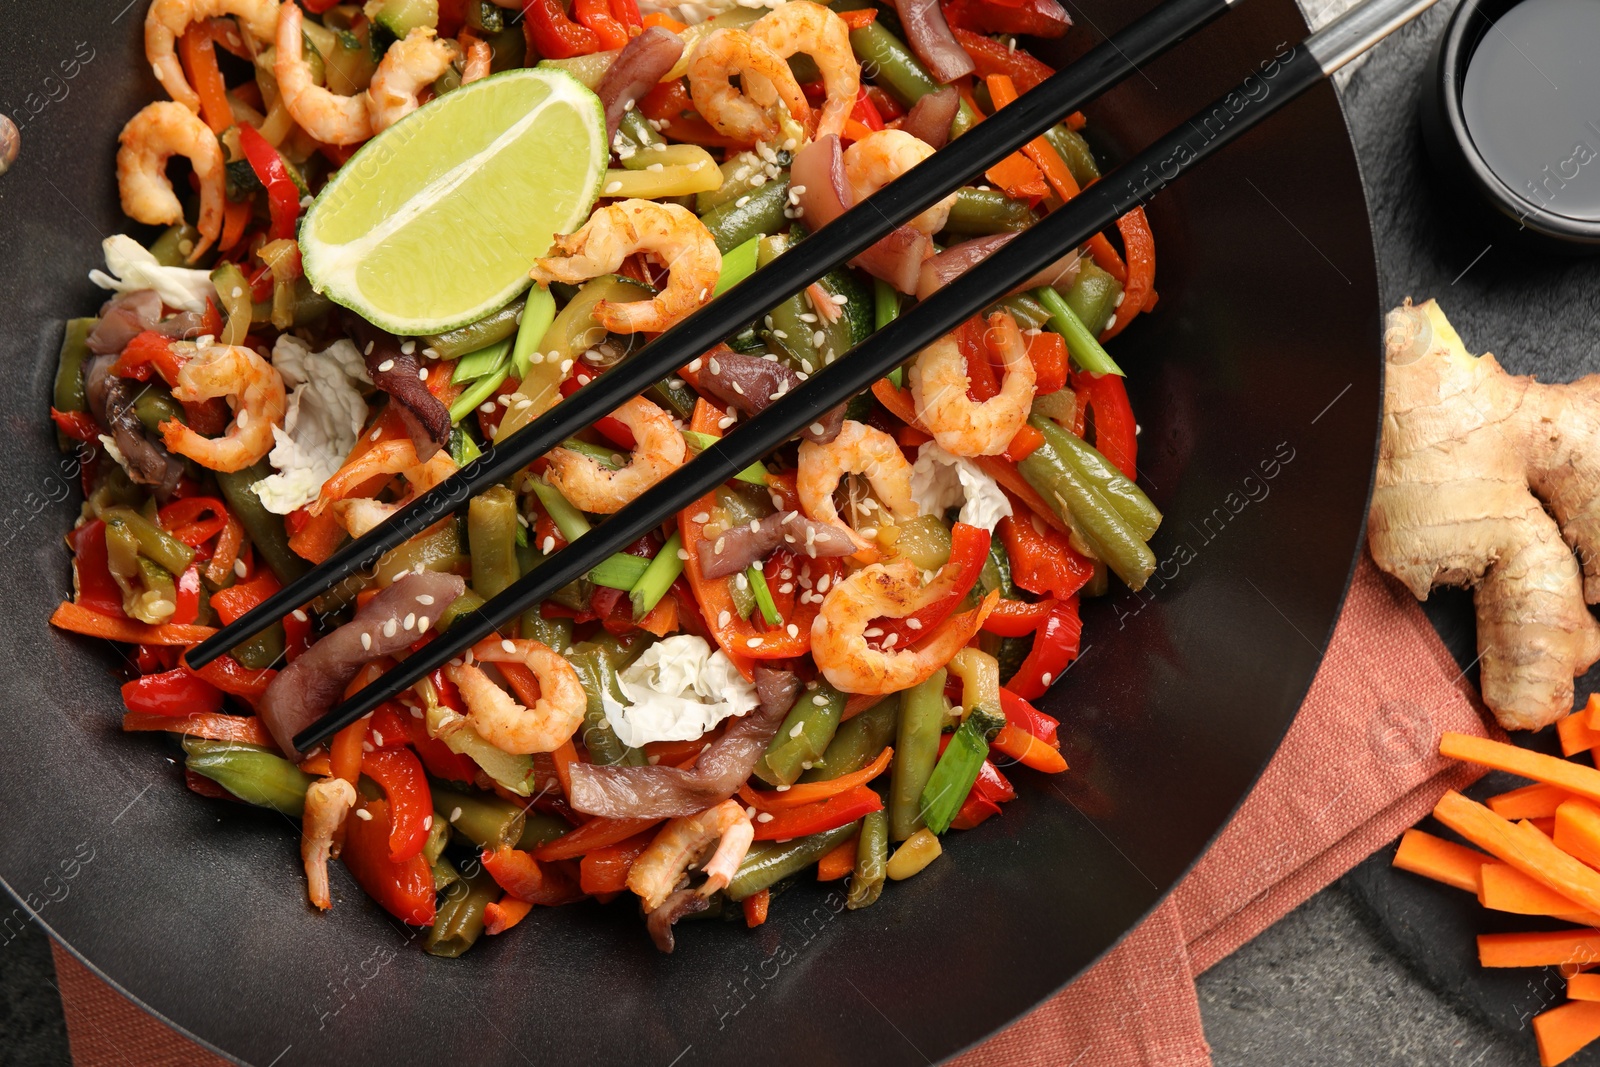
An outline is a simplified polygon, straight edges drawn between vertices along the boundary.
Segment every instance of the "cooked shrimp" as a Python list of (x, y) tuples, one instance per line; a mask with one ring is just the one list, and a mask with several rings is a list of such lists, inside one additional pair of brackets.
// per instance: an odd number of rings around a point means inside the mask
[(356, 792), (353, 786), (343, 778), (325, 777), (311, 784), (307, 790), (302, 823), (301, 853), (308, 884), (308, 894), (311, 901), (318, 909), (327, 910), (331, 905), (327, 867), (335, 835), (356, 800)]
[(206, 438), (175, 419), (161, 424), (164, 443), (170, 451), (183, 455), (212, 470), (235, 472), (251, 465), (269, 454), (274, 444), (273, 427), (281, 425), (287, 407), (284, 383), (277, 369), (251, 349), (240, 346), (211, 345), (200, 349), (180, 369), (171, 395), (179, 401), (189, 403), (226, 396), (236, 415), (223, 438)]
[(490, 637), (473, 646), (472, 657), (487, 663), (516, 663), (526, 667), (539, 681), (539, 697), (531, 708), (519, 703), (477, 667), (468, 663), (447, 667), (447, 675), (458, 688), (468, 709), (468, 719), (475, 730), (496, 747), (511, 754), (528, 754), (554, 751), (572, 737), (582, 723), (587, 706), (585, 691), (573, 667), (561, 656), (541, 642), (525, 639), (513, 640)]
[(817, 665), (831, 685), (847, 693), (879, 695), (897, 692), (921, 683), (949, 661), (972, 637), (999, 597), (992, 591), (976, 610), (946, 619), (927, 637), (906, 648), (873, 648), (864, 632), (879, 617), (903, 618), (953, 593), (955, 578), (942, 573), (927, 585), (922, 584), (917, 566), (906, 559), (887, 564), (871, 564), (836, 582), (827, 593), (812, 627), (812, 652)]
[(485, 41), (476, 37), (472, 37), (466, 47), (466, 56), (461, 79), (461, 84), (465, 85), (489, 76), (492, 70), (492, 47)]
[[(724, 136), (748, 144), (776, 139), (782, 129), (775, 111), (780, 99), (787, 108), (789, 117), (803, 128), (810, 123), (811, 109), (786, 60), (769, 45), (742, 30), (721, 27), (702, 38), (693, 51), (687, 69), (691, 98), (702, 117)], [(743, 89), (732, 86), (733, 77), (739, 77)]]
[(183, 222), (184, 210), (164, 171), (168, 160), (173, 154), (188, 157), (200, 187), (200, 207), (198, 227), (202, 238), (188, 258), (193, 261), (212, 245), (221, 233), (224, 210), (225, 161), (219, 141), (206, 124), (180, 104), (165, 101), (149, 104), (132, 117), (121, 132), (117, 157), (117, 174), (123, 212), (139, 222), (155, 225), (170, 225)]
[(1035, 393), (1036, 373), (1017, 325), (1008, 314), (999, 313), (989, 319), (990, 336), (998, 335), (999, 347), (1004, 363), (1004, 381), (998, 394), (980, 403), (969, 398), (967, 391), (969, 382), (964, 355), (954, 338), (948, 335), (921, 351), (912, 361), (907, 375), (917, 417), (939, 445), (956, 456), (997, 455), (1005, 451), (1015, 434), (1026, 424)]
[(753, 826), (746, 812), (737, 800), (729, 799), (695, 815), (675, 818), (668, 822), (630, 868), (626, 886), (640, 897), (645, 911), (653, 911), (672, 893), (688, 867), (713, 841), (720, 839), (713, 857), (704, 867), (707, 881), (700, 887), (701, 894), (708, 896), (727, 886), (753, 841)]
[(596, 210), (580, 230), (554, 238), (550, 257), (539, 259), (530, 273), (533, 280), (546, 285), (556, 281), (575, 284), (618, 270), (628, 255), (642, 251), (669, 271), (667, 285), (650, 301), (615, 302), (603, 299), (594, 306), (594, 317), (607, 331), (619, 333), (663, 332), (709, 301), (721, 274), (722, 258), (714, 240), (700, 219), (682, 206), (630, 198)]
[(588, 456), (565, 448), (554, 449), (548, 455), (548, 481), (570, 502), (582, 511), (600, 514), (610, 514), (618, 511), (683, 464), (686, 454), (686, 442), (664, 410), (643, 398), (635, 397), (611, 414), (633, 432), (636, 445), (629, 462), (618, 470), (607, 469)]
[(192, 113), (198, 114), (200, 108), (198, 95), (188, 83), (175, 49), (177, 40), (192, 23), (210, 18), (231, 15), (258, 41), (264, 44), (275, 40), (279, 12), (279, 0), (153, 0), (146, 16), (144, 33), (146, 55), (155, 75), (172, 98)]
[[(846, 178), (857, 202), (867, 198), (935, 153), (935, 148), (911, 134), (896, 129), (884, 129), (872, 133), (847, 147), (843, 154)], [(930, 236), (941, 231), (947, 223), (950, 211), (956, 200), (956, 194), (952, 193), (911, 220), (908, 224)]]
[(884, 431), (847, 419), (835, 439), (826, 445), (804, 440), (800, 445), (797, 488), (802, 508), (808, 517), (821, 522), (844, 526), (859, 550), (866, 550), (872, 543), (840, 521), (833, 497), (845, 474), (864, 475), (881, 503), (894, 518), (910, 518), (918, 514), (910, 489), (911, 466), (892, 437)]
[(417, 94), (444, 73), (455, 60), (459, 50), (453, 41), (436, 39), (433, 28), (416, 26), (402, 39), (389, 47), (373, 76), (367, 91), (369, 112), (374, 133), (381, 132), (420, 106)]
[(295, 2), (285, 4), (278, 22), (274, 71), (284, 104), (294, 121), (314, 139), (333, 145), (355, 144), (369, 139), (375, 133), (365, 95), (343, 96), (315, 84), (309, 67), (303, 57), (302, 13)]
[(816, 137), (842, 133), (845, 123), (856, 103), (860, 88), (860, 63), (856, 60), (849, 39), (849, 27), (839, 15), (827, 7), (807, 0), (792, 0), (774, 9), (751, 25), (748, 33), (786, 59), (800, 52), (813, 58), (822, 75), (826, 96), (817, 124)]
[(365, 455), (370, 456), (383, 450), (368, 470), (372, 474), (385, 473), (403, 475), (408, 485), (408, 494), (400, 501), (391, 503), (365, 497), (331, 499), (325, 484), (323, 495), (309, 507), (313, 515), (331, 507), (338, 521), (352, 537), (360, 537), (395, 514), (405, 504), (438, 485), (458, 469), (452, 458), (443, 449), (424, 463), (417, 464), (413, 444), (407, 440), (385, 442)]

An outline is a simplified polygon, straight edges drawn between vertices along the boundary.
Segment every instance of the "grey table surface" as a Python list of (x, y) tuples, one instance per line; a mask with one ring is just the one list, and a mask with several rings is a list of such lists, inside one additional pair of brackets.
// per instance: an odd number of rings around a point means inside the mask
[[(1461, 1010), (1447, 990), (1434, 989), (1397, 956), (1360, 902), (1335, 882), (1199, 979), (1200, 1008), (1218, 1067), (1319, 1067), (1345, 1064), (1472, 1067), (1537, 1064), (1531, 1035), (1503, 1035)], [(1437, 204), (1417, 129), (1416, 99), (1423, 66), (1452, 4), (1443, 4), (1378, 49), (1341, 90), (1367, 183), (1385, 303), (1437, 296), (1474, 350), (1491, 348), (1516, 372), (1577, 363), (1593, 371), (1600, 273), (1596, 262), (1525, 262), (1489, 242)], [(0, 948), (0, 1065), (42, 1066), (71, 1063), (48, 943), (43, 932), (34, 928)], [(1576, 298), (1592, 313), (1566, 317), (1559, 336), (1539, 332), (1540, 310)], [(1566, 345), (1565, 358), (1540, 359)], [(1310, 0), (1307, 7), (1330, 6), (1329, 0)]]

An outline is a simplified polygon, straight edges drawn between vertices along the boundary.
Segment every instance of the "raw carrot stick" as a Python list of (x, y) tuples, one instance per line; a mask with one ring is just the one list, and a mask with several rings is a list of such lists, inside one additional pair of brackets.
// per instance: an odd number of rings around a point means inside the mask
[(823, 856), (818, 863), (818, 881), (833, 881), (846, 877), (852, 873), (855, 863), (857, 851), (857, 839), (853, 836)]
[(1600, 960), (1600, 932), (1589, 929), (1538, 931), (1486, 934), (1477, 936), (1480, 964), (1485, 967), (1501, 968), (1554, 966), (1565, 964), (1592, 963)]
[(1495, 813), (1509, 820), (1546, 818), (1554, 816), (1560, 804), (1572, 796), (1566, 790), (1541, 783), (1537, 783), (1488, 798), (1485, 803)]
[(1568, 978), (1567, 995), (1571, 1000), (1595, 1002), (1600, 1002), (1600, 973), (1580, 973)]
[(1442, 797), (1434, 809), (1434, 816), (1447, 827), (1497, 858), (1574, 901), (1585, 911), (1600, 912), (1600, 874), (1560, 849), (1544, 834), (1526, 823), (1514, 824), (1451, 789)]
[(1440, 738), (1440, 755), (1504, 771), (1566, 789), (1573, 794), (1600, 802), (1600, 770), (1555, 757), (1525, 750), (1513, 745), (1484, 738), (1448, 732)]
[(1479, 889), (1479, 868), (1490, 861), (1490, 857), (1480, 852), (1416, 829), (1407, 829), (1391, 864), (1396, 867), (1469, 892), (1477, 893)]
[(1482, 865), (1479, 872), (1480, 886), (1478, 894), (1480, 903), (1486, 908), (1515, 914), (1555, 916), (1593, 926), (1600, 926), (1600, 914), (1585, 912), (1582, 907), (1539, 881), (1529, 877), (1507, 864), (1490, 862)]
[(1593, 728), (1589, 715), (1580, 712), (1568, 716), (1558, 721), (1557, 730), (1564, 756), (1570, 757), (1579, 753), (1592, 750), (1600, 743), (1600, 733)]
[(1600, 1004), (1580, 1001), (1572, 1001), (1534, 1016), (1532, 1022), (1542, 1067), (1550, 1067), (1563, 1062), (1600, 1037)]
[(1592, 867), (1600, 867), (1600, 806), (1580, 798), (1572, 798), (1562, 803), (1557, 809), (1555, 817), (1554, 839), (1559, 848)]

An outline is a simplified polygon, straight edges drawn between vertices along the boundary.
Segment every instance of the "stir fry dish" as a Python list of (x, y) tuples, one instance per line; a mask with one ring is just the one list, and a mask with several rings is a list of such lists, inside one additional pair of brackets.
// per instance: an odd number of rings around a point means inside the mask
[(854, 910), (939, 857), (946, 835), (1000, 815), (1014, 776), (1066, 772), (1055, 719), (1032, 706), (1079, 654), (1081, 598), (1145, 585), (1159, 513), (1134, 481), (1138, 426), (1106, 342), (1155, 305), (1153, 236), (1139, 209), (700, 499), (665, 524), (312, 751), (296, 750), (296, 734), (708, 447), (1100, 177), (1076, 114), (829, 274), (383, 558), (199, 670), (185, 652), (734, 285), (1050, 76), (1025, 40), (1066, 35), (1071, 23), (1058, 0), (835, 0), (525, 0), (511, 5), (480, 0), (152, 0), (144, 44), (162, 95), (126, 122), (115, 162), (123, 209), (148, 237), (110, 236), (92, 280), (111, 293), (96, 316), (68, 321), (50, 411), (61, 444), (81, 460), (84, 506), (68, 537), (74, 593), (51, 617), (56, 628), (126, 646), (123, 730), (173, 734), (191, 791), (299, 819), (306, 895), (325, 911), (349, 880), (448, 957), (546, 907), (623, 898), (664, 952), (686, 916), (763, 923), (774, 896), (798, 879), (844, 880)]

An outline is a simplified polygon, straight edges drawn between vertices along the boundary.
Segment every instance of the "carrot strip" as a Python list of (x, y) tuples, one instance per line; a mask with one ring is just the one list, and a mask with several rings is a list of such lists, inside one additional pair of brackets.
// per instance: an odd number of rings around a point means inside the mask
[(1479, 872), (1480, 886), (1478, 896), (1482, 905), (1493, 910), (1526, 915), (1556, 916), (1587, 925), (1600, 926), (1600, 915), (1587, 912), (1578, 904), (1540, 882), (1505, 864), (1490, 862), (1482, 864)]
[(889, 767), (894, 748), (886, 747), (873, 762), (857, 771), (830, 780), (797, 784), (782, 792), (750, 790), (749, 795), (754, 798), (756, 807), (762, 810), (777, 811), (823, 800), (866, 784)]
[(1600, 932), (1588, 929), (1573, 930), (1535, 931), (1477, 935), (1480, 964), (1485, 967), (1537, 967), (1600, 962)]
[(274, 748), (275, 743), (259, 719), (253, 716), (242, 716), (219, 713), (199, 713), (174, 717), (141, 712), (127, 711), (123, 718), (123, 730), (129, 732), (152, 731), (166, 731), (211, 740), (235, 742)]
[(1441, 823), (1497, 858), (1577, 903), (1583, 911), (1600, 912), (1600, 874), (1559, 848), (1545, 835), (1526, 823), (1514, 824), (1451, 789), (1440, 800), (1432, 813)]
[(224, 224), (218, 247), (220, 251), (226, 252), (234, 248), (242, 237), (246, 226), (252, 216), (252, 209), (250, 203), (237, 203), (229, 201), (224, 204)]
[(988, 456), (973, 457), (978, 465), (1006, 490), (1011, 495), (1015, 497), (1046, 523), (1063, 533), (1070, 533), (1070, 529), (1039, 493), (1025, 479), (1015, 465), (1000, 457)]
[(770, 902), (770, 890), (765, 888), (748, 897), (742, 902), (742, 906), (747, 928), (753, 928), (764, 923), (767, 919)]
[(1113, 324), (1098, 337), (1103, 341), (1110, 340), (1123, 330), (1135, 316), (1146, 309), (1153, 289), (1155, 270), (1155, 244), (1143, 207), (1136, 207), (1117, 220), (1127, 258), (1126, 262), (1127, 274), (1122, 302), (1117, 308)]
[(1568, 979), (1567, 994), (1570, 999), (1575, 1000), (1593, 1002), (1600, 1002), (1600, 973), (1583, 973), (1574, 975)]
[(492, 935), (503, 933), (524, 919), (533, 910), (533, 905), (507, 893), (499, 902), (490, 902), (485, 909), (485, 932)]
[(833, 881), (847, 877), (853, 872), (857, 853), (857, 837), (851, 838), (837, 846), (822, 857), (818, 865), (818, 881)]
[(1564, 757), (1570, 757), (1579, 753), (1592, 750), (1600, 743), (1600, 733), (1595, 730), (1588, 715), (1581, 713), (1575, 713), (1557, 721), (1557, 731)]
[(1600, 1037), (1600, 1004), (1580, 1001), (1571, 1001), (1534, 1016), (1532, 1023), (1542, 1067), (1550, 1067), (1563, 1062)]
[(190, 82), (199, 98), (201, 113), (213, 133), (221, 133), (235, 123), (232, 109), (227, 99), (225, 83), (216, 59), (212, 34), (208, 25), (202, 23), (191, 26), (179, 40), (180, 57)]
[(1441, 737), (1439, 750), (1441, 755), (1514, 774), (1563, 788), (1576, 795), (1600, 802), (1600, 771), (1555, 757), (1525, 750), (1513, 745), (1484, 738), (1448, 732)]
[(1559, 848), (1592, 867), (1600, 867), (1600, 807), (1582, 798), (1571, 798), (1558, 806), (1555, 817), (1554, 840)]
[(1590, 695), (1583, 710), (1574, 714), (1582, 715), (1588, 718), (1590, 727), (1596, 730), (1600, 730), (1600, 693)]
[(1416, 829), (1407, 829), (1391, 864), (1397, 868), (1476, 894), (1479, 889), (1479, 869), (1491, 861), (1490, 857), (1480, 852)]
[(59, 628), (84, 635), (134, 644), (173, 645), (189, 646), (203, 640), (215, 632), (213, 627), (190, 624), (146, 624), (130, 619), (113, 617), (65, 600), (52, 615), (49, 622)]
[(1488, 798), (1485, 803), (1495, 813), (1509, 820), (1546, 818), (1555, 816), (1559, 805), (1570, 798), (1571, 794), (1558, 787), (1537, 783)]
[(663, 820), (644, 818), (615, 818), (597, 817), (570, 832), (534, 849), (534, 857), (540, 861), (573, 859), (600, 848), (618, 843), (658, 824)]

